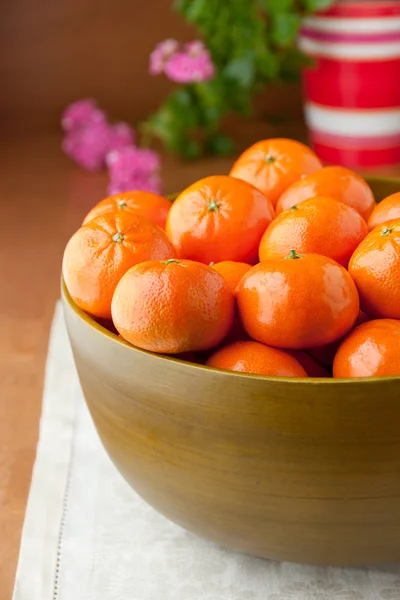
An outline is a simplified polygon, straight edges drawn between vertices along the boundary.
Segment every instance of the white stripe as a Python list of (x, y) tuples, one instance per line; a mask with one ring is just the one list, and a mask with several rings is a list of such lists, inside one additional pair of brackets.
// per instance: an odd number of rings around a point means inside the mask
[(303, 25), (319, 31), (334, 33), (378, 33), (395, 32), (400, 31), (400, 16), (392, 16), (368, 18), (317, 17), (313, 16), (307, 17), (303, 20)]
[(353, 111), (349, 110), (325, 108), (311, 103), (306, 103), (305, 110), (305, 114), (307, 125), (311, 128), (326, 133), (341, 135), (367, 137), (400, 133), (400, 108), (391, 110), (371, 110)]
[(396, 42), (376, 43), (350, 43), (346, 44), (330, 42), (330, 43), (312, 40), (303, 36), (299, 40), (298, 44), (300, 49), (309, 54), (323, 57), (348, 60), (358, 60), (362, 61), (384, 59), (391, 59), (400, 58), (400, 41)]

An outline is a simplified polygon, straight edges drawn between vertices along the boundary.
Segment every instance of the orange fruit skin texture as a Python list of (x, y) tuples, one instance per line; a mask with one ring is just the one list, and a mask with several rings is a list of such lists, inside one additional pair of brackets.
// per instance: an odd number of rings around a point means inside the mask
[(362, 310), (372, 317), (400, 319), (400, 218), (391, 222), (388, 226), (382, 225), (372, 230), (356, 249), (349, 263), (349, 272), (353, 278), (358, 288)]
[(304, 369), (309, 377), (330, 377), (330, 373), (311, 356), (307, 352), (298, 350), (293, 350), (289, 353), (295, 357)]
[(293, 259), (276, 259), (263, 262), (255, 266), (244, 276), (239, 284), (236, 296), (240, 317), (245, 329), (251, 338), (272, 346), (291, 349), (305, 349), (323, 345), (339, 339), (351, 329), (359, 312), (359, 300), (356, 287), (348, 272), (340, 265), (331, 259), (315, 254), (309, 254)]
[(368, 222), (368, 226), (370, 230), (371, 230), (380, 225), (392, 220), (400, 218), (400, 191), (387, 197), (377, 204), (369, 218)]
[(367, 322), (354, 329), (344, 340), (336, 354), (333, 366), (333, 374), (335, 378), (356, 377), (391, 376), (400, 375), (400, 321), (392, 319), (380, 319)]
[(205, 263), (227, 261), (254, 263), (257, 259), (259, 242), (266, 228), (274, 217), (274, 211), (270, 202), (258, 189), (246, 182), (227, 176), (210, 176), (195, 183), (182, 192), (173, 203), (167, 219), (166, 232), (181, 257)]
[(225, 280), (230, 290), (234, 294), (237, 286), (242, 277), (252, 268), (252, 265), (242, 262), (226, 261), (221, 262), (210, 265), (215, 270), (221, 274)]
[(146, 191), (128, 191), (105, 198), (101, 201), (88, 213), (83, 222), (84, 225), (94, 218), (109, 212), (122, 212), (138, 214), (147, 218), (154, 223), (164, 229), (167, 217), (171, 204), (167, 199), (157, 194)]
[[(331, 369), (332, 369), (334, 358), (338, 349), (340, 345), (343, 340), (341, 339), (326, 345), (314, 348), (309, 349), (310, 355), (319, 363)], [(366, 315), (363, 311), (360, 311), (353, 328), (354, 328), (370, 320), (370, 317)]]
[(307, 377), (306, 371), (296, 359), (287, 352), (253, 341), (238, 341), (225, 346), (215, 352), (207, 361), (206, 365), (216, 368), (241, 372), (273, 376), (290, 377)]
[(259, 257), (260, 261), (287, 256), (291, 248), (295, 248), (299, 254), (318, 253), (333, 259), (346, 267), (355, 249), (368, 233), (367, 224), (357, 211), (341, 202), (325, 196), (319, 196), (300, 203), (298, 207), (294, 207), (281, 213), (267, 228), (261, 240), (259, 248)]
[(234, 298), (222, 276), (209, 266), (188, 260), (170, 261), (149, 261), (135, 266), (124, 275), (116, 288), (112, 302), (112, 315), (115, 326), (124, 339), (138, 347), (150, 351), (169, 354), (206, 350), (215, 346), (223, 340), (232, 326), (234, 311)]
[(376, 205), (374, 197), (371, 189), (364, 179), (354, 172), (346, 168), (338, 166), (325, 167), (299, 180), (289, 187), (281, 196), (276, 205), (276, 213), (278, 214), (304, 201), (317, 196), (329, 196), (353, 208), (367, 221), (369, 217)]
[(275, 206), (282, 193), (303, 175), (310, 174), (321, 168), (322, 164), (314, 152), (302, 143), (293, 140), (282, 138), (276, 138), (259, 141), (244, 151), (234, 164), (229, 175), (248, 182), (260, 189)]
[[(62, 271), (65, 283), (72, 298), (79, 307), (95, 317), (111, 320), (111, 302), (114, 291), (119, 280), (129, 268), (138, 263), (153, 259), (169, 259), (176, 256), (176, 251), (164, 232), (157, 226), (145, 218), (135, 214), (117, 212), (99, 216), (80, 228), (69, 241), (64, 252)], [(116, 233), (122, 236), (121, 241), (112, 241)]]

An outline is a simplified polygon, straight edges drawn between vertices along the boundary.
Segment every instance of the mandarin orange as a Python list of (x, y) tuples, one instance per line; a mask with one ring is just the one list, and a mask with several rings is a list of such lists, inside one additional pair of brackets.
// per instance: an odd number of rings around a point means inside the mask
[(209, 266), (193, 261), (171, 259), (173, 260), (143, 262), (128, 270), (117, 285), (112, 302), (112, 316), (115, 326), (124, 339), (138, 347), (150, 351), (170, 354), (206, 350), (218, 345), (226, 336), (232, 325), (234, 314), (234, 298), (222, 276)]
[(118, 211), (137, 214), (147, 218), (154, 223), (164, 229), (166, 220), (171, 204), (167, 199), (157, 194), (148, 191), (134, 190), (117, 194), (106, 198), (99, 202), (86, 216), (83, 222), (85, 224), (96, 217), (111, 212), (118, 212)]
[(296, 248), (297, 252), (301, 254), (317, 253), (329, 257), (346, 267), (355, 249), (368, 233), (367, 224), (357, 211), (341, 202), (325, 196), (318, 196), (294, 206), (290, 209), (281, 213), (267, 228), (261, 240), (259, 248), (259, 261), (283, 257), (289, 254), (291, 248)]
[(400, 218), (400, 191), (385, 198), (380, 202), (377, 205), (374, 209), (368, 220), (368, 226), (370, 230), (382, 224), (386, 224), (388, 221)]
[(349, 263), (349, 272), (353, 278), (359, 291), (362, 310), (372, 317), (400, 319), (400, 219), (391, 221), (389, 225), (382, 225), (372, 230), (356, 249)]
[(78, 230), (69, 241), (64, 252), (62, 271), (65, 283), (72, 298), (78, 306), (94, 316), (106, 319), (111, 319), (111, 301), (116, 285), (127, 270), (134, 265), (143, 261), (153, 259), (168, 259), (176, 256), (175, 249), (166, 235), (159, 227), (145, 218), (135, 214), (115, 212), (100, 216), (92, 220)]
[(241, 372), (273, 376), (290, 377), (307, 377), (306, 371), (296, 359), (287, 352), (253, 341), (238, 341), (223, 347), (218, 350), (207, 360), (206, 365), (216, 368)]
[(292, 185), (282, 194), (277, 203), (276, 208), (277, 214), (294, 206), (299, 204), (305, 200), (318, 196), (329, 196), (352, 207), (367, 221), (376, 205), (372, 190), (364, 179), (354, 172), (344, 167), (338, 166), (329, 166), (321, 169), (299, 180)]
[(234, 164), (230, 172), (231, 176), (247, 181), (262, 191), (271, 202), (275, 206), (282, 193), (292, 184), (302, 176), (312, 173), (321, 168), (322, 164), (314, 152), (302, 143), (293, 140), (282, 138), (276, 138), (259, 141), (244, 151)]
[(274, 211), (270, 202), (258, 189), (246, 182), (227, 176), (211, 176), (196, 182), (181, 193), (173, 203), (167, 219), (166, 232), (181, 257), (209, 264), (210, 262), (233, 261), (254, 263), (257, 259), (258, 247), (261, 238), (267, 226), (273, 219)]
[(379, 319), (367, 322), (354, 329), (345, 339), (340, 346), (335, 357), (333, 365), (333, 373), (335, 378), (358, 377), (391, 376), (400, 375), (400, 321), (392, 319)]
[(359, 313), (359, 300), (356, 287), (348, 272), (340, 265), (331, 259), (317, 254), (298, 255), (293, 249), (286, 258), (269, 260), (256, 265), (243, 277), (238, 286), (236, 297), (240, 317), (245, 329), (251, 338), (274, 347), (293, 349), (305, 349), (329, 343), (339, 339), (351, 329)]
[(209, 265), (223, 276), (229, 288), (234, 295), (237, 286), (242, 277), (253, 267), (247, 263), (231, 261), (224, 261), (217, 263), (212, 263)]

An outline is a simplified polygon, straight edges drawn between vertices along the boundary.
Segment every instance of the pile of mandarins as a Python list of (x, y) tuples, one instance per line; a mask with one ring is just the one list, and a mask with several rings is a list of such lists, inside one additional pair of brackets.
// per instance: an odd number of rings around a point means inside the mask
[(74, 303), (108, 327), (113, 326), (126, 341), (147, 351), (174, 355), (217, 368), (275, 376), (302, 377), (308, 376), (359, 377), (400, 375), (400, 192), (376, 204), (370, 187), (358, 174), (340, 166), (323, 167), (315, 154), (301, 143), (283, 138), (260, 141), (241, 154), (228, 176), (209, 176), (182, 190), (173, 203), (151, 192), (131, 191), (107, 198), (92, 209), (68, 243), (63, 258), (63, 278)]

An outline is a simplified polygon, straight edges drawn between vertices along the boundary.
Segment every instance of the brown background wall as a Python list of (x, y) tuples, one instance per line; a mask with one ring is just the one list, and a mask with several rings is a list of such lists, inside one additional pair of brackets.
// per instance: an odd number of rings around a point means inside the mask
[[(155, 109), (172, 85), (162, 77), (150, 77), (147, 72), (149, 54), (157, 42), (171, 36), (184, 41), (196, 38), (196, 31), (188, 26), (181, 17), (172, 10), (172, 3), (167, 0), (1, 0), (0, 8), (0, 124), (3, 130), (17, 131), (40, 130), (58, 127), (60, 113), (65, 105), (78, 98), (93, 97), (115, 118), (135, 121)], [(301, 114), (299, 87), (277, 87), (266, 91), (257, 103), (262, 112), (282, 112), (297, 117)]]

